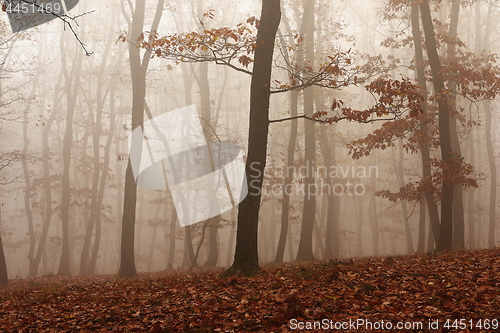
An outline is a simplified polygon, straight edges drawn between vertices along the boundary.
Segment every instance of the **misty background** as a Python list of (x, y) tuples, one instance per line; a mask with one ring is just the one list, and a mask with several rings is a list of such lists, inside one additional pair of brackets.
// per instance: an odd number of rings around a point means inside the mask
[[(58, 19), (14, 35), (10, 30), (6, 13), (0, 17), (0, 169), (1, 233), (10, 278), (33, 277), (57, 273), (63, 248), (63, 217), (68, 214), (68, 252), (71, 274), (115, 274), (119, 268), (125, 171), (127, 166), (133, 89), (131, 73), (138, 70), (130, 60), (130, 40), (122, 41), (119, 36), (129, 36), (131, 31), (131, 8), (136, 4), (126, 0), (103, 2), (81, 1), (70, 14), (89, 13), (78, 18), (75, 33), (92, 55), (87, 56), (73, 33)], [(365, 124), (344, 121), (336, 124), (315, 123), (316, 184), (320, 187), (331, 182), (325, 179), (325, 170), (336, 173), (334, 194), (318, 192), (314, 211), (307, 217), (313, 226), (313, 250), (315, 258), (322, 259), (408, 254), (434, 250), (426, 209), (421, 209), (419, 200), (393, 202), (374, 193), (386, 190), (396, 192), (408, 182), (421, 180), (422, 160), (418, 153), (408, 151), (400, 139), (384, 150), (374, 150), (369, 156), (353, 159), (346, 145), (381, 127), (381, 122)], [(153, 57), (145, 68), (146, 118), (195, 103), (212, 140), (231, 142), (247, 149), (250, 75), (208, 62), (188, 63)], [(176, 218), (175, 209), (168, 191), (139, 188), (135, 232), (135, 255), (138, 272), (147, 272), (190, 268), (194, 266), (231, 266), (234, 255), (237, 209), (226, 212), (217, 219), (182, 228)], [(393, 62), (387, 75), (415, 77), (414, 51), (407, 39), (411, 37), (407, 9), (393, 15), (388, 9), (389, 1), (317, 1), (314, 7), (314, 53), (318, 62), (335, 50), (352, 53), (355, 60), (363, 65), (363, 54)], [(275, 262), (284, 208), (288, 213), (289, 228), (283, 255), (283, 261), (295, 260), (299, 243), (304, 201), (302, 165), (306, 167), (304, 119), (271, 123), (259, 226), (259, 258), (261, 263)], [(499, 165), (498, 100), (476, 102), (460, 97), (457, 101), (466, 120), (457, 129), (462, 157), (475, 168), (472, 175), (479, 187), (463, 189), (464, 239), (456, 248), (476, 249), (497, 246), (499, 237), (496, 171)], [(223, 26), (234, 27), (251, 17), (260, 15), (260, 2), (202, 1), (174, 1), (164, 2), (157, 32), (165, 35)], [(500, 7), (493, 1), (474, 1), (461, 9), (458, 34), (470, 52), (498, 52)], [(287, 72), (280, 69), (286, 61), (285, 49), (292, 53), (301, 48), (279, 48), (280, 43), (299, 40), (305, 1), (282, 1), (282, 20), (277, 38), (272, 81), (277, 86), (287, 80)], [(363, 109), (375, 103), (375, 98), (360, 85), (339, 89), (314, 89), (315, 111), (328, 110), (330, 98), (341, 99), (352, 108)], [(270, 120), (290, 117), (292, 91), (271, 95)], [(291, 166), (296, 170), (286, 206), (283, 195), (290, 146), (294, 153)], [(146, 13), (142, 31), (149, 31), (158, 9), (158, 1), (146, 0)], [(443, 1), (434, 14), (445, 25), (437, 27), (445, 35), (451, 4)], [(298, 90), (297, 97), (299, 115), (304, 113), (304, 90)], [(149, 55), (141, 48), (140, 55), (144, 64)], [(334, 221), (334, 238), (327, 221)], [(432, 148), (430, 156), (439, 156), (438, 149)], [(298, 51), (297, 63), (304, 56)], [(70, 183), (64, 184), (65, 171)], [(329, 213), (329, 205), (336, 207)]]

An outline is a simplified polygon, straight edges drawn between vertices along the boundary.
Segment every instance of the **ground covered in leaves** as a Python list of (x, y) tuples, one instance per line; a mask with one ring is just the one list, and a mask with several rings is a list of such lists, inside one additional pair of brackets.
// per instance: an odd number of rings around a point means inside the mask
[(128, 279), (111, 276), (100, 276), (87, 278), (71, 277), (57, 277), (11, 281), (9, 286), (0, 288), (0, 331), (6, 332), (258, 332), (322, 331), (359, 332), (500, 332), (500, 248), (491, 250), (451, 252), (437, 255), (419, 255), (361, 259), (352, 261), (339, 261), (289, 264), (265, 267), (260, 274), (252, 278), (237, 277), (221, 278), (220, 271), (150, 274)]

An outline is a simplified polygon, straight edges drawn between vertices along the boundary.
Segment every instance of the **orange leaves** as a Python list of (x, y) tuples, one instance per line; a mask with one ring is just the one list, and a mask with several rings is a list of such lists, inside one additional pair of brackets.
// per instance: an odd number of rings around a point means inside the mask
[[(234, 28), (224, 27), (207, 29), (201, 19), (200, 21), (203, 30), (181, 33), (175, 33), (170, 35), (160, 36), (155, 32), (146, 32), (140, 35), (137, 41), (139, 47), (150, 51), (153, 57), (160, 57), (180, 62), (195, 62), (210, 61), (220, 64), (228, 65), (247, 73), (252, 74), (245, 69), (254, 61), (248, 55), (254, 52), (256, 37), (254, 33), (247, 25), (240, 23)], [(215, 14), (214, 10), (209, 10), (202, 17), (212, 19)], [(231, 61), (237, 61), (245, 68), (237, 68)], [(251, 18), (247, 21), (251, 24), (258, 24), (256, 18)], [(127, 37), (123, 35), (119, 37), (119, 41), (126, 41)]]
[(483, 99), (493, 99), (500, 94), (500, 69), (498, 65), (499, 58), (497, 54), (485, 52), (479, 55), (471, 52), (459, 52), (454, 59), (444, 62), (443, 67), (443, 78), (449, 82), (454, 82), (457, 86), (455, 92), (471, 100), (475, 101)]
[(340, 69), (338, 65), (333, 65), (335, 66), (330, 66), (326, 67), (325, 72), (330, 73), (328, 74), (339, 75), (341, 73)]
[(258, 19), (254, 16), (251, 17), (246, 20), (246, 24), (247, 23), (251, 25), (254, 25), (258, 30), (259, 26), (260, 20)]
[[(336, 122), (345, 119), (349, 121), (364, 122), (371, 122), (381, 120), (396, 120), (402, 118), (408, 119), (417, 118), (421, 115), (422, 111), (421, 101), (423, 100), (420, 88), (412, 83), (406, 77), (401, 80), (392, 80), (378, 79), (364, 87), (375, 96), (377, 96), (377, 102), (371, 107), (365, 110), (355, 110), (349, 107), (343, 107), (343, 101), (335, 99), (332, 101), (331, 108), (332, 112), (337, 113), (332, 118), (323, 113), (318, 113), (314, 116), (319, 119), (322, 118), (327, 122)], [(358, 79), (355, 75), (349, 82), (354, 85)], [(414, 127), (416, 120), (410, 122), (410, 128)], [(368, 150), (359, 156), (367, 155)], [(390, 135), (391, 131), (384, 131)], [(385, 116), (389, 116), (389, 118), (381, 118)]]
[(241, 55), (238, 60), (244, 67), (248, 68), (249, 64), (252, 63), (253, 63), (253, 59), (245, 55)]
[(331, 107), (332, 111), (337, 110), (335, 109), (340, 109), (344, 103), (342, 100), (340, 100), (334, 99), (331, 104)]
[[(0, 293), (0, 327), (7, 332), (47, 332), (51, 331), (72, 332), (78, 331), (93, 332), (115, 331), (120, 332), (289, 332), (292, 319), (307, 322), (321, 321), (324, 317), (341, 323), (361, 319), (372, 322), (420, 322), (427, 326), (430, 319), (439, 319), (442, 324), (449, 318), (498, 318), (500, 301), (500, 248), (477, 251), (456, 251), (438, 255), (430, 254), (373, 258), (352, 261), (346, 260), (335, 260), (310, 263), (289, 263), (278, 266), (263, 268), (263, 272), (252, 278), (237, 277), (221, 278), (218, 272), (170, 273), (157, 273), (142, 275), (133, 279), (120, 279), (114, 276), (74, 277), (57, 277), (32, 280), (14, 280)], [(398, 230), (382, 224), (379, 231), (393, 237), (399, 237)], [(347, 231), (339, 230), (340, 238), (344, 236)], [(359, 331), (373, 331), (362, 327)]]
[(127, 39), (126, 35), (122, 34), (117, 38), (117, 39), (116, 43), (121, 42), (126, 42), (127, 40)]
[[(292, 90), (301, 90), (311, 86), (317, 86), (327, 88), (341, 89), (341, 88), (354, 85), (365, 82), (370, 76), (369, 72), (365, 71), (366, 67), (352, 65), (357, 59), (353, 60), (350, 54), (350, 50), (342, 53), (339, 49), (331, 55), (324, 56), (323, 62), (313, 66), (311, 63), (299, 63), (293, 59), (285, 66), (277, 65), (278, 68), (284, 70), (290, 79), (291, 83), (285, 86), (280, 85), (275, 87), (272, 93), (282, 92)], [(293, 40), (298, 40), (296, 46), (298, 46), (302, 37), (299, 35), (295, 35)], [(289, 50), (293, 49), (291, 46)]]
[(348, 146), (350, 155), (351, 154), (354, 159), (359, 159), (360, 157), (369, 155), (373, 149), (378, 149), (383, 150), (389, 147), (393, 147), (394, 146), (393, 142), (404, 137), (418, 127), (419, 123), (417, 119), (409, 118), (403, 118), (385, 122), (382, 124), (381, 128), (375, 130), (364, 138), (351, 142)]
[(215, 15), (215, 10), (213, 9), (211, 9), (209, 10), (203, 14), (204, 19), (205, 18), (214, 19)]

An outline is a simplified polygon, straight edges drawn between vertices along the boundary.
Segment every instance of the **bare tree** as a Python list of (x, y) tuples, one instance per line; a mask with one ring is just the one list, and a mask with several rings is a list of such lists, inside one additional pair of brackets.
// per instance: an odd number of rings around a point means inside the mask
[(6, 261), (3, 246), (2, 240), (1, 225), (1, 208), (4, 204), (0, 204), (0, 285), (7, 285), (8, 283), (8, 275)]
[[(135, 228), (137, 194), (137, 185), (134, 178), (131, 161), (127, 163), (122, 221), (121, 252), (119, 274), (123, 276), (132, 276), (137, 275), (134, 252)], [(142, 125), (144, 120), (145, 99), (146, 91), (145, 82), (148, 65), (151, 58), (151, 53), (146, 52), (142, 58), (140, 50), (132, 42), (129, 46), (129, 57), (132, 79), (133, 100), (132, 105), (132, 130)], [(122, 10), (128, 24), (131, 40), (137, 40), (142, 33), (144, 25), (145, 9), (145, 1), (140, 0), (135, 2), (135, 8), (130, 0), (126, 2), (132, 12), (131, 20), (125, 12), (125, 1), (122, 1)], [(150, 31), (155, 31), (159, 24), (164, 4), (164, 0), (158, 0), (156, 11)]]

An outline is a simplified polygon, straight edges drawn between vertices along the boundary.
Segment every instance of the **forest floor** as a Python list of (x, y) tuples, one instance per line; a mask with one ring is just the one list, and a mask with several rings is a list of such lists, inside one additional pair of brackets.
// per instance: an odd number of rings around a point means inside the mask
[(169, 273), (141, 274), (135, 278), (120, 278), (115, 276), (73, 277), (54, 276), (35, 279), (11, 280), (9, 286), (0, 287), (0, 331), (6, 332), (253, 332), (328, 331), (353, 332), (500, 332), (500, 248), (490, 250), (455, 251), (437, 255), (430, 254), (373, 258), (336, 262), (291, 263), (264, 267), (261, 273), (252, 278), (239, 277), (221, 278), (220, 270)]

